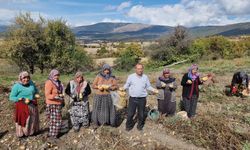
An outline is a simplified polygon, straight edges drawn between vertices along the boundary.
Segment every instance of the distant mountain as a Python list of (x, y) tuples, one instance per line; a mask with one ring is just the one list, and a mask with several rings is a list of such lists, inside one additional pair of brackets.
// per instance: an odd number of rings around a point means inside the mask
[(7, 30), (8, 26), (4, 25), (1, 25), (0, 23), (0, 32), (5, 32)]
[(76, 27), (72, 29), (76, 36), (79, 38), (87, 40), (131, 40), (136, 39), (140, 40), (140, 39), (144, 40), (149, 39), (154, 39), (159, 37), (164, 34), (167, 34), (173, 31), (173, 27), (165, 26), (154, 25), (150, 25), (134, 23), (97, 23), (97, 24), (85, 26)]
[[(166, 36), (174, 31), (174, 27), (169, 26), (153, 25), (144, 24), (136, 23), (111, 23), (108, 22), (104, 23), (99, 23), (91, 25), (74, 27), (72, 30), (77, 38), (87, 40), (85, 41), (102, 40), (112, 41), (131, 40), (153, 40), (158, 38), (162, 36)], [(215, 35), (231, 36), (246, 35), (250, 35), (250, 22), (245, 23), (241, 23), (221, 26), (201, 26), (186, 28), (193, 37), (201, 37)], [(7, 31), (8, 26), (0, 25), (0, 33)]]
[[(97, 24), (86, 26), (77, 27), (72, 29), (76, 36), (81, 39), (90, 40), (115, 40), (113, 41), (120, 40), (147, 40), (156, 39), (162, 36), (166, 36), (172, 32), (173, 32), (174, 28), (169, 26), (152, 25), (133, 23), (97, 23)], [(220, 26), (200, 26), (188, 28), (187, 29), (192, 36), (195, 37), (201, 37), (214, 35), (235, 36), (241, 35), (250, 34), (250, 23), (237, 23), (239, 24), (235, 24)]]
[(193, 27), (188, 29), (191, 34), (196, 37), (206, 36), (213, 35), (233, 36), (244, 35), (250, 34), (250, 22), (246, 22), (248, 23), (240, 23), (227, 25), (221, 26), (207, 26)]

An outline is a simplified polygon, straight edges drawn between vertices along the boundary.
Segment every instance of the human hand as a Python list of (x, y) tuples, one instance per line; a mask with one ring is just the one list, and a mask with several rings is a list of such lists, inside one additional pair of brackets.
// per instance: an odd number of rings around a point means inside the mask
[(171, 88), (175, 87), (174, 86), (173, 83), (169, 84), (170, 89)]
[(156, 89), (155, 88), (152, 92), (155, 94), (158, 94), (160, 92)]
[(65, 96), (62, 94), (57, 95), (62, 98)]
[(111, 87), (111, 85), (102, 85), (103, 89), (105, 90), (109, 90)]
[(61, 97), (57, 96), (53, 97), (57, 100), (65, 100)]
[(119, 91), (125, 91), (125, 90), (122, 86), (121, 88), (120, 86)]
[(103, 91), (104, 91), (104, 89), (102, 85), (98, 85), (98, 90)]
[(161, 82), (161, 85), (164, 89), (166, 86), (167, 85), (163, 82)]
[(20, 98), (17, 100), (21, 101), (26, 99), (25, 98)]
[(192, 84), (192, 81), (191, 80), (187, 80), (186, 84), (187, 83), (188, 84)]
[(27, 97), (24, 102), (26, 103), (24, 104), (29, 104), (30, 101)]

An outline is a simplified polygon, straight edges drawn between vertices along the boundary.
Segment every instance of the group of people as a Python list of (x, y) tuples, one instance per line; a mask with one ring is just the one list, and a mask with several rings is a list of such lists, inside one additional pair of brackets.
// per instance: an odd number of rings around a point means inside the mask
[[(156, 88), (153, 88), (150, 83), (148, 76), (143, 73), (144, 69), (143, 65), (139, 63), (135, 67), (135, 73), (129, 75), (124, 86), (119, 88), (116, 77), (112, 73), (112, 68), (107, 64), (103, 65), (102, 69), (93, 81), (92, 88), (95, 92), (93, 102), (93, 107), (91, 115), (90, 117), (90, 113), (88, 97), (91, 93), (91, 87), (84, 77), (82, 72), (77, 72), (72, 80), (64, 87), (60, 80), (60, 75), (59, 71), (55, 69), (51, 70), (48, 79), (45, 83), (45, 94), (46, 112), (48, 120), (48, 137), (52, 139), (57, 139), (62, 123), (62, 111), (65, 101), (64, 93), (68, 95), (69, 97), (70, 110), (69, 111), (71, 123), (75, 132), (78, 132), (81, 126), (86, 127), (90, 126), (90, 119), (96, 126), (103, 125), (107, 125), (116, 126), (116, 108), (113, 103), (111, 93), (111, 91), (115, 91), (119, 90), (128, 92), (129, 98), (127, 109), (127, 113), (126, 130), (129, 131), (134, 127), (134, 117), (137, 111), (137, 116), (138, 120), (137, 127), (138, 130), (143, 130), (146, 118), (145, 114), (146, 100), (147, 102), (148, 90), (157, 95), (158, 104), (158, 108), (162, 115), (173, 116), (176, 111), (176, 92), (177, 86), (176, 79), (172, 77), (170, 69), (166, 68), (162, 71), (162, 75), (156, 79)], [(20, 137), (32, 135), (39, 132), (39, 116), (37, 104), (37, 101), (40, 97), (37, 89), (30, 77), (29, 73), (24, 71), (20, 73), (18, 82), (14, 84), (10, 94), (10, 100), (15, 102), (15, 113), (16, 135)], [(185, 109), (189, 118), (195, 117), (195, 115), (199, 94), (199, 90), (198, 86), (204, 82), (205, 80), (200, 79), (197, 65), (192, 65), (182, 79), (181, 84), (183, 87), (182, 95)]]

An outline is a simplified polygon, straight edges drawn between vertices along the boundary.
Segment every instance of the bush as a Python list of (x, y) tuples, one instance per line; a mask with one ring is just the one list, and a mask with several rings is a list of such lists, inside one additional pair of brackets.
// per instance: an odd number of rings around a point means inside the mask
[(164, 62), (163, 64), (166, 65), (179, 61), (186, 57), (190, 53), (189, 49), (191, 41), (191, 40), (185, 28), (181, 27), (182, 26), (177, 26), (172, 34), (167, 37), (160, 39), (158, 43), (156, 44), (151, 45), (147, 50), (147, 55), (150, 56), (153, 61), (156, 61), (156, 64), (153, 65), (155, 65), (157, 64), (161, 65), (161, 63), (157, 63), (160, 61)]
[(109, 51), (105, 48), (107, 47), (102, 46), (101, 48), (97, 50), (97, 56), (103, 56), (107, 54)]
[(115, 66), (116, 66), (118, 70), (123, 70), (127, 71), (132, 70), (130, 69), (139, 62), (141, 57), (145, 55), (144, 54), (140, 46), (136, 44), (133, 44), (129, 45), (126, 49), (121, 51), (119, 55), (119, 56), (115, 62)]
[(72, 61), (71, 67), (72, 65), (71, 69), (73, 70), (68, 70), (71, 72), (82, 71), (86, 72), (84, 71), (92, 71), (94, 67), (94, 62), (92, 58), (88, 55), (86, 51), (85, 51), (79, 46), (78, 45), (75, 52), (74, 52), (72, 57), (71, 58), (71, 63)]

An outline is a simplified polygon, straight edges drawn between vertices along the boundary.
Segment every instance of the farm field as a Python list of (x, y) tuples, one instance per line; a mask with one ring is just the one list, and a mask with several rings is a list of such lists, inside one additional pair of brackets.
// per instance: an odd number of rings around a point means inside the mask
[[(79, 133), (75, 133), (71, 130), (66, 128), (67, 133), (63, 133), (58, 143), (54, 145), (48, 145), (46, 142), (47, 127), (46, 123), (44, 97), (40, 99), (39, 104), (41, 132), (37, 135), (19, 140), (15, 135), (15, 128), (13, 118), (13, 103), (8, 101), (8, 97), (11, 86), (17, 77), (18, 72), (14, 65), (2, 60), (0, 66), (0, 79), (1, 83), (0, 90), (0, 120), (1, 118), (0, 126), (1, 138), (0, 136), (1, 149), (115, 149), (119, 150), (144, 149), (204, 149), (250, 149), (250, 98), (229, 97), (224, 94), (224, 90), (226, 85), (230, 84), (232, 76), (235, 71), (241, 70), (250, 71), (250, 58), (240, 58), (242, 59), (225, 60), (207, 61), (199, 62), (200, 72), (204, 75), (210, 73), (214, 73), (214, 82), (210, 81), (205, 84), (201, 87), (201, 94), (198, 105), (197, 116), (192, 120), (184, 121), (177, 116), (165, 118), (163, 118), (155, 122), (147, 118), (145, 127), (142, 133), (136, 130), (136, 128), (129, 132), (125, 131), (126, 110), (119, 110), (117, 115), (119, 126), (115, 128), (106, 126), (102, 126), (96, 129), (91, 126), (86, 129), (82, 127)], [(173, 74), (177, 79), (178, 86), (177, 93), (177, 107), (180, 101), (182, 88), (180, 85), (180, 80), (190, 64), (180, 64), (171, 67)], [(42, 75), (36, 72), (31, 78), (36, 82), (42, 96), (44, 89), (44, 82), (47, 78), (47, 74)], [(153, 86), (157, 77), (161, 74), (162, 68), (156, 68), (153, 70), (146, 70), (145, 72), (149, 77)], [(119, 85), (122, 86), (130, 72), (120, 72), (113, 70), (118, 80)], [(157, 106), (156, 95), (150, 95), (147, 100), (147, 110)], [(67, 109), (70, 107), (66, 104), (63, 110), (64, 122), (66, 127), (69, 120)], [(92, 83), (95, 76), (96, 72), (86, 73), (86, 79)], [(65, 85), (72, 77), (72, 75), (62, 75), (61, 79)], [(93, 94), (89, 97), (91, 106)], [(177, 111), (180, 111), (178, 106)]]

